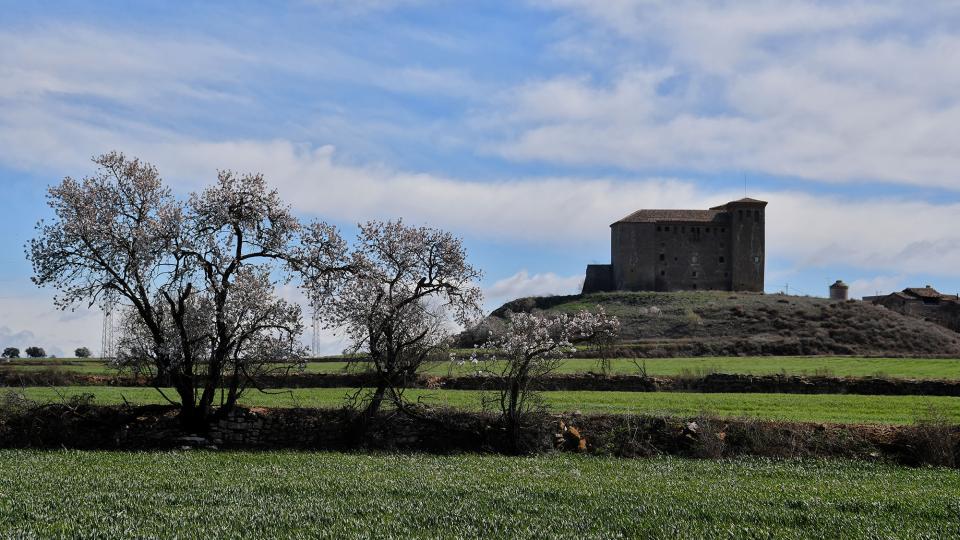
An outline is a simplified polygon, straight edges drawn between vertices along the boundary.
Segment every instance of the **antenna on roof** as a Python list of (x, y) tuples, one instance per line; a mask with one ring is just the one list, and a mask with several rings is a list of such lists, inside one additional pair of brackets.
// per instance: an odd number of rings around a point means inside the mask
[(745, 173), (743, 173), (742, 176), (743, 176), (744, 188), (744, 198), (748, 197), (747, 196), (747, 179)]

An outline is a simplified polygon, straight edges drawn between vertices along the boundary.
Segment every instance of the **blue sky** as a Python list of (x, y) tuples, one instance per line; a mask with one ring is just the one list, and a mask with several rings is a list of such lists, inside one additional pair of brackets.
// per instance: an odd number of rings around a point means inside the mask
[[(212, 180), (218, 168), (263, 172), (300, 215), (333, 221), (349, 232), (356, 221), (393, 217), (449, 229), (464, 237), (472, 261), (484, 270), (488, 307), (522, 295), (576, 292), (586, 263), (609, 262), (609, 223), (640, 207), (705, 208), (747, 194), (769, 201), (767, 289), (825, 295), (828, 283), (843, 278), (856, 296), (929, 283), (948, 292), (960, 291), (960, 68), (960, 9), (950, 2), (926, 2), (922, 11), (909, 2), (710, 2), (630, 0), (431, 1), (427, 0), (318, 0), (283, 2), (0, 2), (0, 181), (6, 200), (0, 258), (0, 345), (42, 345), (57, 353), (99, 344), (99, 312), (82, 308), (67, 314), (53, 310), (50, 291), (35, 289), (22, 251), (36, 220), (46, 215), (44, 189), (66, 175), (90, 174), (89, 156), (116, 149), (154, 163), (178, 193), (186, 194)], [(332, 352), (340, 342), (329, 335), (324, 342)]]

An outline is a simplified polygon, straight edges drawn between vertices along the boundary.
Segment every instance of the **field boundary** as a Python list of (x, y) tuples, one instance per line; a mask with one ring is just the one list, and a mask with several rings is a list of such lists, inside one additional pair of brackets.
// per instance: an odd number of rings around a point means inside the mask
[[(842, 377), (787, 375), (709, 374), (702, 376), (677, 376), (603, 375), (588, 373), (577, 374), (554, 374), (539, 381), (540, 390), (568, 391), (696, 392), (707, 393), (851, 394), (866, 395), (916, 395), (960, 397), (960, 380), (911, 379), (880, 377)], [(52, 371), (37, 372), (0, 372), (0, 386), (12, 387), (31, 386), (86, 386), (151, 387), (155, 384), (148, 379), (125, 376), (92, 375)], [(313, 388), (368, 387), (375, 384), (376, 376), (371, 373), (307, 373), (283, 376), (262, 376), (259, 383), (268, 388)], [(493, 378), (482, 376), (444, 376), (420, 375), (408, 380), (405, 386), (409, 388), (462, 390), (483, 390), (491, 388), (495, 383)]]
[[(295, 409), (239, 408), (209, 426), (205, 433), (182, 432), (174, 409), (166, 406), (131, 407), (57, 404), (6, 412), (0, 419), (0, 448), (57, 448), (109, 450), (148, 450), (187, 448), (276, 450), (364, 450), (437, 453), (444, 454), (454, 452), (511, 453), (506, 434), (495, 414), (440, 408), (423, 408), (415, 416), (385, 412), (373, 418), (363, 417), (351, 409)], [(845, 425), (740, 419), (719, 419), (705, 414), (693, 418), (643, 415), (619, 415), (545, 414), (531, 420), (524, 432), (525, 453), (565, 451), (624, 457), (650, 457), (660, 455), (708, 458), (724, 458), (746, 455), (782, 458), (839, 457), (917, 465), (926, 464), (956, 467), (960, 462), (960, 426), (928, 421), (909, 426)]]

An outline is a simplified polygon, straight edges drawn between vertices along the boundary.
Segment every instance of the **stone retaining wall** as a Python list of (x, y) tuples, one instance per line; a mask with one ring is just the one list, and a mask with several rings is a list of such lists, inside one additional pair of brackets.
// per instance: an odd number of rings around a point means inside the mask
[[(960, 396), (960, 381), (856, 377), (720, 374), (709, 374), (702, 377), (645, 377), (637, 375), (559, 374), (544, 378), (539, 384), (542, 390), (577, 390), (653, 392), (764, 393)], [(280, 377), (261, 377), (258, 383), (267, 388), (345, 388), (369, 387), (377, 384), (374, 374), (358, 373), (354, 374), (303, 374)], [(52, 383), (29, 375), (0, 377), (0, 384), (15, 387), (23, 386), (70, 385), (152, 386), (149, 380), (126, 377), (113, 377), (93, 375), (65, 374)], [(453, 377), (421, 375), (409, 383), (410, 388), (480, 390), (496, 388), (495, 378), (480, 376), (461, 376)]]
[[(0, 448), (57, 448), (131, 450), (190, 448), (266, 450), (284, 449), (338, 451), (364, 450), (442, 453), (459, 452), (508, 452), (511, 448), (496, 415), (440, 409), (421, 409), (417, 417), (387, 412), (367, 420), (350, 411), (333, 409), (237, 409), (202, 432), (183, 432), (170, 407), (47, 406), (0, 415)], [(659, 417), (634, 415), (593, 415), (565, 414), (539, 417), (526, 428), (522, 445), (526, 452), (571, 451), (626, 457), (665, 455), (712, 458), (752, 455), (789, 458), (808, 457), (849, 457), (868, 460), (889, 460), (902, 463), (956, 466), (960, 461), (960, 427), (946, 425), (884, 426), (838, 425), (736, 419)]]

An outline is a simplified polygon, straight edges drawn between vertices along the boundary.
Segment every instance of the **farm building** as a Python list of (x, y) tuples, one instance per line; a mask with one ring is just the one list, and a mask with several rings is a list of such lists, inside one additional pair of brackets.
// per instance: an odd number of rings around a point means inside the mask
[(955, 331), (960, 331), (960, 297), (941, 293), (929, 285), (922, 288), (907, 288), (902, 291), (880, 296), (863, 296), (863, 301), (880, 305), (903, 314), (920, 318), (930, 321)]

